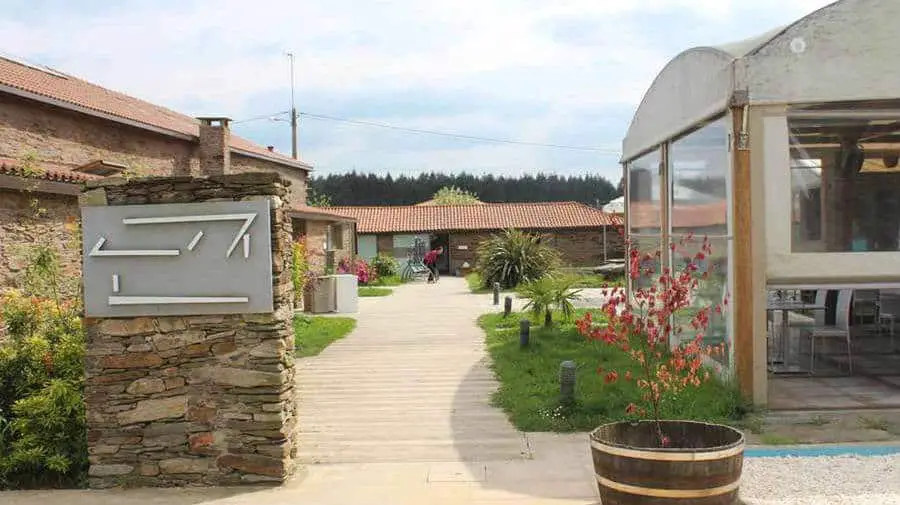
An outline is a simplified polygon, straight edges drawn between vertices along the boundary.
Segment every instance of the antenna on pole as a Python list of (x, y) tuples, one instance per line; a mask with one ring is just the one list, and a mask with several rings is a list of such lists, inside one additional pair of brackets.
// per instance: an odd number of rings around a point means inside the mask
[(291, 98), (291, 132), (292, 154), (292, 159), (298, 159), (297, 131), (298, 129), (298, 116), (295, 105), (294, 90), (294, 55), (291, 51), (286, 53), (290, 60), (290, 76)]

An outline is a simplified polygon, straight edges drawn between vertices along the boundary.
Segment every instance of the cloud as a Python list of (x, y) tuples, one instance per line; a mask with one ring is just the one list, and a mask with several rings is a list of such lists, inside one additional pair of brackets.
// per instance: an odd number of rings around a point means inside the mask
[[(373, 1), (343, 0), (219, 0), (214, 7), (202, 0), (126, 1), (83, 0), (78, 2), (5, 0), (5, 16), (0, 22), (0, 49), (189, 114), (227, 114), (239, 120), (289, 109), (287, 49), (295, 54), (297, 104), (301, 110), (433, 130), (449, 130), (465, 134), (617, 149), (634, 107), (658, 71), (676, 53), (698, 43), (719, 43), (761, 32), (827, 4), (828, 0), (755, 0), (749, 8), (737, 0), (571, 0), (563, 3), (540, 0)], [(465, 142), (322, 121), (303, 120), (300, 142), (304, 158), (324, 171), (345, 169), (410, 171), (475, 169), (510, 173), (533, 170), (618, 172), (615, 154)], [(285, 123), (258, 121), (236, 125), (237, 132), (285, 151), (291, 146)]]

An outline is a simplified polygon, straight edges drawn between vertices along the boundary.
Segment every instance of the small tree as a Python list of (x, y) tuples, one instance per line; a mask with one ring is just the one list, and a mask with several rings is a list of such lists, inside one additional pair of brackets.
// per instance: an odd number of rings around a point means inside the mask
[(477, 195), (473, 193), (454, 186), (447, 187), (443, 187), (434, 194), (432, 200), (435, 205), (455, 205), (474, 204), (481, 203)]
[(306, 200), (308, 205), (312, 207), (331, 207), (333, 204), (330, 196), (324, 193), (318, 191), (314, 188), (310, 187), (307, 190), (307, 196)]
[[(644, 276), (649, 282), (633, 289), (631, 301), (623, 288), (614, 288), (605, 293), (608, 297), (601, 309), (607, 324), (594, 324), (591, 312), (577, 322), (579, 331), (590, 339), (599, 340), (619, 348), (632, 359), (632, 368), (638, 372), (599, 369), (605, 376), (607, 384), (623, 378), (636, 383), (641, 397), (627, 406), (626, 413), (649, 418), (655, 422), (658, 446), (665, 447), (672, 445), (672, 439), (662, 431), (661, 422), (663, 414), (662, 405), (666, 399), (675, 397), (686, 388), (699, 386), (710, 378), (710, 372), (703, 367), (705, 357), (724, 353), (724, 344), (717, 346), (707, 346), (702, 343), (713, 313), (721, 314), (728, 302), (727, 296), (721, 303), (699, 308), (687, 323), (696, 334), (685, 342), (680, 342), (683, 332), (682, 322), (685, 309), (690, 309), (700, 282), (708, 277), (708, 271), (704, 272), (698, 266), (712, 253), (709, 241), (705, 238), (698, 253), (684, 257), (684, 264), (677, 272), (666, 268), (659, 272), (652, 265), (660, 253), (650, 255), (630, 247), (629, 274), (633, 282)], [(682, 247), (694, 239), (689, 236), (682, 240)], [(673, 243), (672, 252), (678, 248)]]

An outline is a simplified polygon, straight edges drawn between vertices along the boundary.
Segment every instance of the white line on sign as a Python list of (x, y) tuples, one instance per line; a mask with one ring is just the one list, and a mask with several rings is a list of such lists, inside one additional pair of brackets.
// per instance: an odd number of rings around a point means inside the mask
[(126, 256), (177, 256), (181, 253), (178, 249), (170, 250), (100, 250), (107, 240), (103, 237), (100, 237), (98, 241), (89, 253), (89, 256), (94, 257), (115, 256), (119, 257)]
[(226, 253), (226, 258), (230, 257), (241, 238), (248, 230), (257, 215), (256, 213), (240, 213), (236, 214), (199, 215), (185, 216), (152, 217), (142, 218), (124, 218), (123, 223), (127, 225), (154, 224), (165, 224), (195, 222), (228, 221), (239, 220), (245, 221), (234, 238)]
[(202, 237), (203, 235), (203, 231), (198, 231), (192, 239), (187, 247), (188, 251), (193, 251), (199, 241)]
[(243, 237), (243, 252), (244, 258), (249, 258), (250, 254), (250, 235), (246, 233)]
[(120, 282), (119, 275), (117, 274), (113, 274), (112, 277), (112, 289), (114, 293), (118, 293), (120, 290)]
[(142, 305), (171, 304), (213, 304), (236, 303), (249, 303), (249, 297), (196, 297), (174, 296), (170, 297), (162, 296), (110, 296), (108, 300), (109, 305)]

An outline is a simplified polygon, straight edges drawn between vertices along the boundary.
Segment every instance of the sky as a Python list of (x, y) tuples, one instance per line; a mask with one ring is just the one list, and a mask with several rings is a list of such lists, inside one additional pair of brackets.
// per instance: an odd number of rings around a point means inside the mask
[[(616, 182), (621, 174), (618, 164), (621, 141), (641, 97), (663, 66), (681, 51), (699, 45), (717, 45), (753, 36), (794, 20), (832, 2), (825, 0), (258, 0), (3, 0), (4, 14), (0, 22), (0, 52), (13, 55), (194, 116), (223, 115), (233, 118), (235, 133), (290, 154), (289, 110), (291, 105), (290, 64), (286, 52), (294, 53), (295, 103), (301, 114), (299, 133), (300, 156), (321, 175), (350, 171), (409, 174), (425, 171), (512, 174), (544, 172), (566, 175), (601, 174)], [(569, 149), (457, 139), (324, 119), (314, 115), (495, 139), (574, 147)]]

